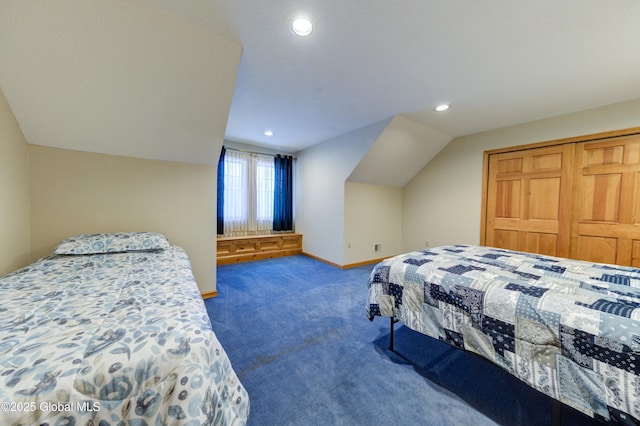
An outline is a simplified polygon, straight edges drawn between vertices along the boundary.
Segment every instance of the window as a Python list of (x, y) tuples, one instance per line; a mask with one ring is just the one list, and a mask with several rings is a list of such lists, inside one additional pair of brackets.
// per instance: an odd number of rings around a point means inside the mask
[(274, 162), (273, 157), (257, 154), (226, 150), (224, 158), (224, 186), (224, 235), (242, 235), (268, 233), (272, 231), (274, 204)]
[(239, 222), (248, 221), (249, 217), (249, 200), (246, 194), (248, 190), (248, 171), (249, 163), (248, 158), (243, 158), (228, 152), (225, 157), (224, 172), (224, 216), (227, 221)]
[(256, 220), (259, 222), (268, 222), (270, 228), (273, 220), (274, 206), (274, 163), (272, 158), (266, 158), (256, 157), (256, 174), (255, 178), (256, 184), (255, 188), (256, 196)]

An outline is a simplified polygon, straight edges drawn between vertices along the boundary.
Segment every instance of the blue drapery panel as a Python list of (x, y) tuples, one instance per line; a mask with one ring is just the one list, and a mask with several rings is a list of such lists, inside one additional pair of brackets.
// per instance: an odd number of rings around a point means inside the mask
[(224, 234), (224, 161), (226, 150), (223, 145), (221, 152), (218, 164), (217, 179), (217, 234), (220, 235)]
[(293, 230), (293, 166), (293, 156), (285, 156), (277, 154), (274, 159), (275, 174), (274, 189), (274, 206), (273, 231), (288, 231)]

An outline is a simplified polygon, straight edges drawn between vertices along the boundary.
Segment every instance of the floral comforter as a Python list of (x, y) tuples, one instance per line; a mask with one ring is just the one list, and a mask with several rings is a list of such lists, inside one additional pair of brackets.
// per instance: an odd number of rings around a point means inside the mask
[(157, 425), (245, 424), (249, 413), (249, 398), (213, 331), (184, 250), (172, 245), (167, 250), (48, 257), (0, 279), (0, 424), (106, 424)]
[(371, 273), (366, 311), (370, 320), (377, 316), (395, 316), (410, 328), (458, 347), (478, 354), (505, 369), (534, 388), (593, 417), (606, 421), (614, 420), (632, 424), (640, 422), (640, 269), (557, 258), (485, 247), (458, 245), (405, 254), (380, 262)]

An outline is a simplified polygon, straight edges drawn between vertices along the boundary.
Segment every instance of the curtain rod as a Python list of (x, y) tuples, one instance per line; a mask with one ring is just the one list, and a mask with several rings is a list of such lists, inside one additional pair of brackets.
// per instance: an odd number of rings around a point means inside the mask
[[(274, 156), (278, 154), (272, 154), (254, 151), (240, 149), (236, 148), (228, 147), (223, 145), (223, 147), (227, 150), (246, 153), (256, 155), (270, 156)], [(296, 160), (296, 156), (290, 155), (294, 160)], [(279, 153), (279, 155), (288, 155), (290, 154), (285, 154)]]

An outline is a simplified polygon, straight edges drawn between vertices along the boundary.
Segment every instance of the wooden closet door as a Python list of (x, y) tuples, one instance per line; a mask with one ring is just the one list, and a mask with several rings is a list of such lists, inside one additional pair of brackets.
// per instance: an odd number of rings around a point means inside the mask
[(571, 250), (570, 257), (583, 260), (640, 267), (640, 171), (640, 135), (633, 135), (601, 141), (580, 143), (576, 145), (574, 188), (574, 199), (571, 228)]
[(565, 257), (569, 256), (571, 196), (571, 183), (573, 176), (573, 143), (490, 155), (489, 160), (486, 211), (485, 244), (494, 247)]

